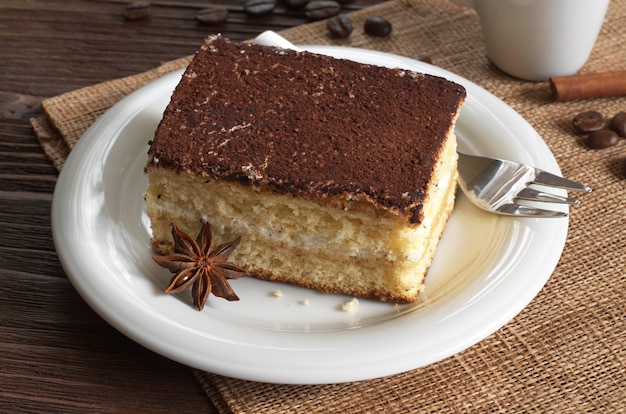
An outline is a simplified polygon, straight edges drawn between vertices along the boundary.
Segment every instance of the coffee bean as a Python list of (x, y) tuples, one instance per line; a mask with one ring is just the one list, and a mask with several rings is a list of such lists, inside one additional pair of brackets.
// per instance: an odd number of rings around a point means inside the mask
[(621, 137), (626, 138), (626, 112), (620, 112), (613, 117), (610, 122), (609, 128), (615, 132)]
[(225, 22), (228, 18), (229, 12), (227, 8), (216, 6), (200, 9), (196, 14), (196, 18), (200, 23), (208, 25), (213, 25)]
[(349, 37), (353, 29), (352, 24), (350, 19), (347, 15), (341, 14), (340, 15), (332, 17), (327, 20), (327, 27), (332, 37), (337, 38), (344, 38)]
[(392, 26), (390, 22), (382, 17), (378, 16), (376, 17), (372, 17), (366, 20), (364, 24), (364, 30), (366, 34), (373, 36), (382, 37), (386, 36), (390, 34), (392, 30)]
[(573, 126), (575, 130), (578, 134), (585, 134), (603, 129), (606, 124), (604, 118), (602, 114), (596, 111), (587, 111), (580, 113), (573, 118)]
[(300, 8), (305, 6), (311, 0), (284, 0), (284, 2), (287, 7), (294, 8)]
[(617, 144), (619, 139), (618, 135), (614, 131), (607, 129), (603, 129), (597, 131), (591, 132), (588, 136), (586, 141), (588, 146), (593, 149), (602, 149), (610, 147)]
[(416, 60), (431, 64), (433, 63), (432, 59), (430, 56), (424, 55), (419, 55), (415, 57)]
[(143, 1), (138, 1), (130, 4), (126, 6), (123, 12), (124, 18), (132, 21), (141, 20), (149, 17), (151, 13), (151, 3)]
[(308, 3), (305, 8), (305, 15), (310, 18), (315, 20), (319, 20), (329, 18), (336, 15), (341, 11), (341, 7), (339, 3), (335, 1), (314, 0)]
[(248, 0), (244, 5), (244, 11), (251, 15), (263, 15), (271, 13), (275, 9), (276, 5), (276, 0)]

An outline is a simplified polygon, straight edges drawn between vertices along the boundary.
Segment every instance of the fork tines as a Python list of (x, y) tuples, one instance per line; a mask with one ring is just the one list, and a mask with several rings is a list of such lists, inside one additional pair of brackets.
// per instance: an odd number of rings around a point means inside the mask
[(552, 187), (565, 189), (571, 191), (579, 192), (583, 192), (587, 193), (593, 191), (589, 187), (577, 182), (555, 175), (539, 169), (535, 169), (535, 177), (533, 181), (534, 184), (544, 185)]

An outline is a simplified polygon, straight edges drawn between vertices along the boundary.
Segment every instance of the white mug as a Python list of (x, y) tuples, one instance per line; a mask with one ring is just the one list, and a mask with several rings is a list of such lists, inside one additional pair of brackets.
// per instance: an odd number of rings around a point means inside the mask
[(575, 74), (588, 59), (602, 25), (610, 0), (451, 0), (452, 2), (475, 9), (478, 13), (488, 57), (499, 69), (515, 77), (535, 81), (545, 80), (555, 76), (563, 76)]

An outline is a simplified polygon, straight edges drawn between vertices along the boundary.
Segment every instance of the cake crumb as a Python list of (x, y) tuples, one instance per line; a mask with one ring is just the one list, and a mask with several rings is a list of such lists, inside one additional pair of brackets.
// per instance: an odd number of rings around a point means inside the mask
[(309, 300), (305, 298), (305, 299), (300, 302), (302, 305), (307, 306), (310, 304)]
[(275, 297), (282, 297), (283, 295), (282, 291), (279, 289), (278, 289), (274, 291), (273, 290), (272, 295)]
[(356, 308), (358, 306), (359, 302), (357, 298), (353, 298), (353, 299), (342, 304), (341, 309), (345, 312), (353, 312)]

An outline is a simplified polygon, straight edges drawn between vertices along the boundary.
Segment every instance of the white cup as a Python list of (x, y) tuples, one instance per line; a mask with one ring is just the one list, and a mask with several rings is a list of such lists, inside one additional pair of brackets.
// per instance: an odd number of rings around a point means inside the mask
[(528, 80), (539, 81), (555, 76), (563, 76), (575, 74), (585, 63), (591, 52), (603, 22), (610, 0), (450, 0), (455, 3), (474, 8), (478, 13), (488, 57), (497, 67), (512, 76)]

